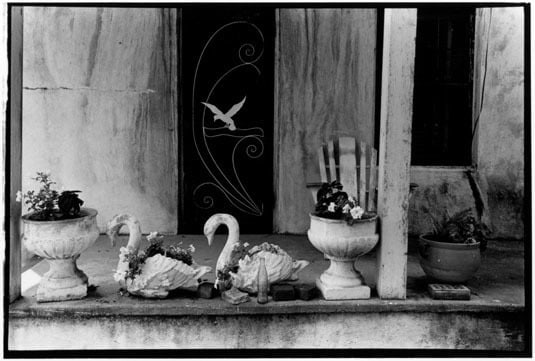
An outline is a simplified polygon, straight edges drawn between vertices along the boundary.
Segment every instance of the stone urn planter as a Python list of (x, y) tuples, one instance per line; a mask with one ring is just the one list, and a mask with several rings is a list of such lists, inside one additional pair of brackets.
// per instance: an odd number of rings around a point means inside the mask
[(50, 264), (49, 272), (45, 273), (39, 285), (36, 296), (38, 302), (58, 301), (78, 299), (87, 296), (88, 279), (87, 275), (77, 267), (76, 261), (82, 252), (92, 245), (99, 236), (99, 230), (96, 223), (97, 210), (89, 208), (81, 208), (79, 218), (51, 221), (38, 221), (29, 219), (33, 213), (27, 214), (22, 217), (23, 227), (23, 234), (22, 239), (26, 248), (30, 251), (43, 258)]
[(467, 244), (463, 243), (457, 243), (439, 242), (433, 240), (434, 235), (422, 235), (419, 239), (418, 252), (421, 267), (428, 277), (446, 283), (462, 283), (472, 278), (481, 265), (481, 259), (480, 242)]
[(308, 232), (308, 237), (313, 246), (325, 255), (330, 261), (330, 267), (316, 280), (316, 284), (326, 300), (363, 299), (370, 299), (370, 287), (366, 285), (361, 273), (354, 266), (356, 259), (372, 250), (379, 240), (379, 236), (376, 231), (377, 214), (370, 218), (357, 220), (350, 226), (345, 220), (327, 219), (310, 214), (310, 228)]

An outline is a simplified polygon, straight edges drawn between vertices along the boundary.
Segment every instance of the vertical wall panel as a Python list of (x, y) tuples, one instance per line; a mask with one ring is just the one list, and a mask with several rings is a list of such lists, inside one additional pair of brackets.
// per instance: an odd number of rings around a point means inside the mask
[(490, 218), (495, 237), (524, 237), (524, 121), (524, 97), (525, 93), (524, 70), (525, 33), (524, 7), (503, 7), (501, 8), (481, 8), (476, 11), (474, 83), (474, 119), (479, 119), (473, 147), (474, 162), (478, 165), (478, 179), (488, 203)]
[(99, 210), (98, 223), (101, 228), (110, 217), (119, 212), (130, 212), (139, 218), (145, 232), (156, 230), (174, 233), (177, 227), (177, 94), (177, 66), (176, 9), (54, 8), (27, 7), (24, 11), (25, 19), (23, 117), (24, 126), (23, 151), (23, 189), (35, 188), (35, 182), (29, 179), (38, 170), (50, 170), (59, 187), (83, 190), (81, 196), (87, 206)]
[(9, 273), (4, 276), (4, 283), (9, 277), (9, 303), (14, 301), (21, 295), (21, 237), (20, 228), (21, 204), (16, 201), (16, 194), (21, 188), (22, 128), (22, 63), (23, 23), (23, 11), (21, 7), (12, 7), (9, 31), (10, 41), (9, 74), (9, 117), (6, 121), (7, 125), (5, 129), (9, 138), (5, 148), (5, 153), (10, 159), (3, 158), (9, 168), (9, 187), (6, 199), (9, 203), (9, 224), (5, 225), (9, 235), (9, 243), (5, 245), (8, 252)]
[(309, 225), (308, 213), (313, 209), (313, 203), (305, 183), (320, 181), (316, 149), (333, 136), (349, 135), (373, 145), (374, 126), (376, 63), (376, 33), (377, 21), (375, 9), (280, 9), (276, 50), (277, 72), (275, 76), (276, 88), (275, 132), (276, 168), (278, 179), (276, 186), (275, 232), (304, 233)]

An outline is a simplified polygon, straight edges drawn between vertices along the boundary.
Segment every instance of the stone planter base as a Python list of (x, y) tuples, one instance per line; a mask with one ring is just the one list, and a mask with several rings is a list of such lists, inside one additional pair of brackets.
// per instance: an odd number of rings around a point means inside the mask
[(330, 266), (316, 281), (316, 285), (326, 300), (370, 299), (370, 288), (366, 286), (362, 274), (354, 268), (355, 259), (339, 259), (327, 256), (331, 261)]
[(342, 220), (335, 220), (318, 217), (310, 214), (311, 224), (308, 234), (309, 241), (330, 260), (330, 266), (316, 281), (316, 285), (326, 300), (370, 299), (371, 290), (366, 284), (362, 275), (354, 266), (355, 262), (359, 256), (363, 255), (372, 250), (379, 240), (379, 236), (376, 232), (376, 226), (377, 216), (357, 221), (351, 225)]
[(50, 269), (43, 277), (38, 288), (36, 296), (38, 302), (46, 302), (72, 300), (84, 298), (87, 294), (88, 278), (86, 274), (77, 267), (76, 262), (77, 257), (66, 259), (49, 259), (47, 260), (50, 265)]
[(370, 299), (371, 295), (370, 287), (364, 285), (352, 287), (337, 287), (329, 286), (322, 282), (319, 277), (316, 281), (316, 286), (321, 292), (323, 296), (326, 300), (340, 300), (363, 299)]
[(99, 236), (99, 231), (96, 221), (97, 211), (89, 208), (81, 208), (80, 217), (71, 219), (51, 221), (36, 221), (31, 219), (32, 214), (23, 215), (22, 219), (24, 228), (22, 237), (25, 247), (31, 252), (45, 259), (50, 265), (49, 271), (44, 274), (37, 291), (36, 297), (38, 302), (45, 302), (71, 300), (84, 298), (87, 294), (88, 278), (86, 274), (77, 267), (76, 262), (82, 252), (92, 245)]

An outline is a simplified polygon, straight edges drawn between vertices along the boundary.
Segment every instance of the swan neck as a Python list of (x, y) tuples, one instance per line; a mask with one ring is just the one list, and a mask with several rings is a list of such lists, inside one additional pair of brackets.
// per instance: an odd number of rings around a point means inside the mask
[(225, 215), (217, 218), (217, 224), (214, 230), (222, 224), (226, 226), (228, 230), (228, 236), (224, 247), (218, 259), (216, 269), (221, 270), (229, 263), (230, 263), (232, 252), (236, 244), (240, 244), (239, 237), (239, 225), (236, 219), (231, 216)]
[(110, 230), (112, 234), (117, 234), (123, 226), (127, 226), (129, 233), (129, 237), (127, 247), (131, 252), (137, 252), (139, 249), (141, 244), (142, 236), (141, 228), (139, 222), (135, 218), (131, 217), (124, 217), (117, 217), (116, 221)]

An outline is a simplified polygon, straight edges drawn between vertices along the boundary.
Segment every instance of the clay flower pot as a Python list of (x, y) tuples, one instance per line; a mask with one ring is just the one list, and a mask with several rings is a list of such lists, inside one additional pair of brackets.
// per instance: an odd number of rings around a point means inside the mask
[(432, 235), (425, 235), (420, 236), (418, 249), (420, 264), (427, 276), (436, 280), (447, 283), (462, 283), (472, 278), (475, 273), (479, 268), (481, 263), (480, 247), (480, 243), (465, 244), (459, 243), (451, 243), (432, 241)]
[(97, 210), (83, 207), (80, 212), (81, 218), (53, 221), (37, 221), (28, 219), (32, 214), (22, 216), (23, 228), (23, 234), (22, 239), (26, 248), (30, 251), (47, 260), (50, 266), (49, 272), (45, 273), (39, 285), (36, 296), (38, 302), (59, 301), (84, 298), (87, 294), (88, 278), (86, 274), (77, 267), (76, 262), (81, 253), (93, 244), (99, 236), (99, 230), (96, 223)]
[(376, 232), (377, 215), (367, 219), (357, 220), (352, 226), (348, 225), (346, 221), (323, 218), (310, 214), (311, 223), (308, 232), (308, 237), (313, 246), (330, 259), (330, 266), (316, 281), (316, 285), (321, 291), (325, 299), (329, 300), (350, 299), (365, 299), (370, 298), (370, 288), (366, 285), (362, 276), (354, 267), (356, 259), (372, 250), (379, 240), (379, 236)]

